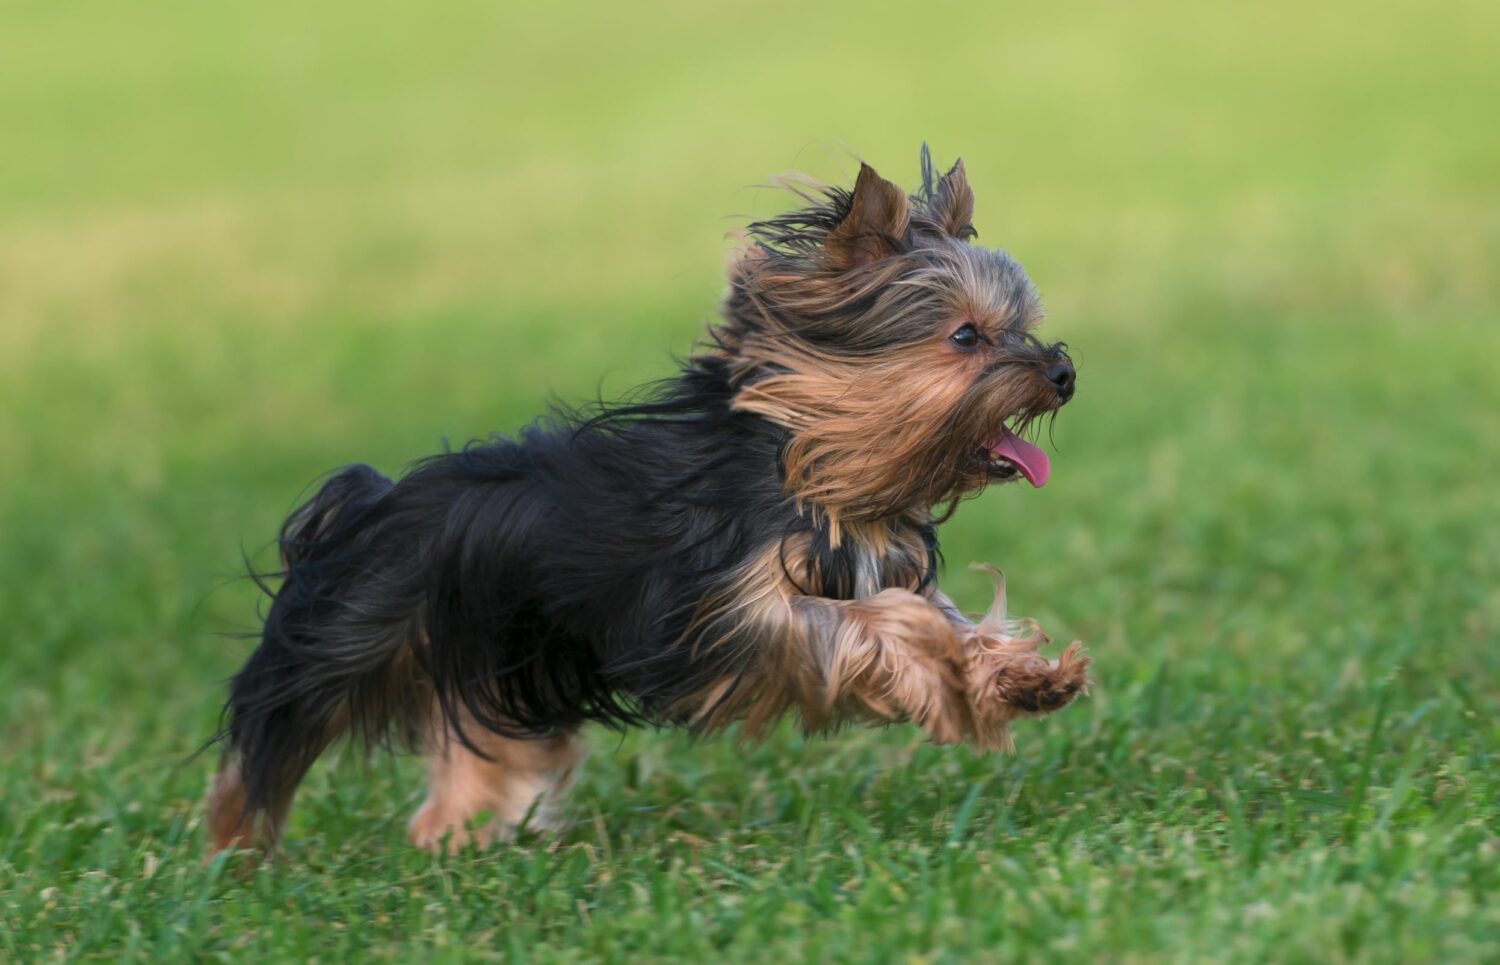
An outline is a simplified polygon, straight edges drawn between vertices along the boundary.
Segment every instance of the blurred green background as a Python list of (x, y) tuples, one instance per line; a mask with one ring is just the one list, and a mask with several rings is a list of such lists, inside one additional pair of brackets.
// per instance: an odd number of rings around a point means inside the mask
[[(1492, 3), (807, 4), (123, 3), (5, 0), (0, 18), (0, 957), (373, 954), (604, 959), (635, 955), (876, 959), (1035, 955), (1493, 959), (1500, 949), (1496, 763), (1500, 609), (1500, 20)], [(1091, 700), (1021, 733), (1014, 759), (925, 747), (903, 729), (805, 743), (786, 732), (758, 751), (658, 734), (602, 735), (578, 796), (582, 823), (564, 838), (441, 863), (405, 848), (401, 829), (421, 790), (413, 762), (347, 760), (315, 771), (298, 806), (286, 862), (254, 872), (198, 865), (198, 805), (208, 761), (176, 766), (213, 727), (221, 686), (251, 645), (219, 634), (253, 625), (254, 592), (236, 577), (314, 476), (351, 460), (391, 470), (442, 445), (525, 424), (552, 394), (571, 400), (665, 374), (712, 317), (731, 231), (788, 203), (759, 184), (792, 168), (844, 181), (862, 159), (911, 187), (924, 139), (944, 163), (962, 154), (977, 194), (980, 243), (1005, 247), (1029, 268), (1080, 368), (1079, 396), (1057, 422), (1054, 481), (1041, 492), (1009, 487), (966, 505), (944, 531), (950, 593), (973, 609), (987, 602), (974, 558), (1006, 567), (1016, 608), (1091, 646), (1100, 680)]]

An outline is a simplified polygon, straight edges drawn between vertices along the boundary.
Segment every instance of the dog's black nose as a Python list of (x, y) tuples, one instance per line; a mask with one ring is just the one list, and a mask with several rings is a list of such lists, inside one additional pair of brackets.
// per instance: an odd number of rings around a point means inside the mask
[(1060, 362), (1049, 366), (1044, 373), (1048, 381), (1052, 383), (1062, 400), (1066, 401), (1073, 396), (1075, 388), (1076, 373), (1072, 364), (1067, 362)]

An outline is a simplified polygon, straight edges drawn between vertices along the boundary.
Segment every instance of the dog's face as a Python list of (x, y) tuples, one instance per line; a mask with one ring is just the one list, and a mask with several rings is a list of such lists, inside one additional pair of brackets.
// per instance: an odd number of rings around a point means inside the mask
[(1074, 392), (1074, 369), (1061, 344), (1044, 344), (1032, 332), (1042, 316), (1039, 298), (1021, 267), (1004, 252), (971, 245), (973, 198), (961, 162), (936, 180), (924, 148), (922, 190), (911, 197), (864, 165), (852, 191), (810, 187), (795, 189), (811, 206), (750, 227), (751, 247), (734, 263), (719, 344), (734, 364), (739, 387), (734, 406), (763, 416), (791, 431), (784, 458), (788, 487), (798, 499), (835, 520), (871, 518), (949, 502), (993, 482), (1023, 478), (1040, 487), (1049, 475), (1048, 457), (1021, 434), (1067, 402)]

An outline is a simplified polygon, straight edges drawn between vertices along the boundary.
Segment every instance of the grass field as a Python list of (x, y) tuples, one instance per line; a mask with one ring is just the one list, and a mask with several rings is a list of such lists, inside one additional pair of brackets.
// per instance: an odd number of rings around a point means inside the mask
[[(854, 5), (677, 3), (513, 8), (477, 3), (58, 4), (6, 2), (0, 53), (0, 960), (88, 958), (687, 960), (1490, 960), (1500, 958), (1500, 129), (1500, 29), (1489, 3)], [(1080, 395), (1057, 423), (1054, 482), (1039, 492), (1009, 486), (966, 505), (944, 531), (950, 593), (975, 610), (988, 601), (971, 559), (1005, 566), (1017, 609), (1090, 646), (1099, 679), (1092, 697), (1048, 722), (1021, 727), (1014, 757), (928, 747), (908, 728), (804, 742), (787, 729), (756, 749), (662, 733), (596, 734), (569, 833), (439, 861), (406, 845), (403, 825), (422, 795), (414, 760), (330, 759), (304, 785), (282, 862), (253, 871), (237, 858), (200, 867), (205, 760), (180, 765), (214, 725), (224, 679), (246, 655), (255, 594), (238, 574), (241, 545), (263, 562), (273, 528), (314, 477), (349, 460), (393, 470), (443, 444), (523, 425), (551, 394), (572, 399), (665, 373), (714, 310), (729, 230), (786, 202), (752, 186), (788, 168), (848, 178), (856, 154), (910, 184), (921, 140), (969, 162), (982, 238), (1027, 263), (1080, 367)]]

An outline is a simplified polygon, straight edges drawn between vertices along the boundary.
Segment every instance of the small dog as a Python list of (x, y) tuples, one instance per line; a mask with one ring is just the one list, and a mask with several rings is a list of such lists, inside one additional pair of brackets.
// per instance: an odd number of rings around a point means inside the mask
[(430, 849), (498, 839), (524, 822), (545, 826), (581, 757), (580, 725), (681, 724), (703, 733), (737, 722), (751, 739), (789, 713), (810, 733), (849, 722), (914, 722), (935, 741), (1009, 747), (1009, 722), (1062, 708), (1087, 686), (1087, 661), (1076, 642), (1053, 662), (1036, 653), (1045, 638), (1032, 622), (1007, 620), (1002, 582), (989, 615), (974, 625), (935, 586), (936, 528), (961, 498), (997, 481), (1047, 482), (1049, 458), (1021, 434), (1073, 397), (1076, 373), (1062, 345), (1038, 340), (1039, 298), (1020, 266), (1005, 253), (971, 245), (974, 198), (961, 161), (939, 178), (924, 145), (921, 189), (912, 197), (864, 165), (852, 190), (790, 181), (805, 207), (749, 226), (747, 243), (731, 265), (721, 320), (678, 374), (627, 403), (553, 412), (519, 433), (422, 460), (395, 483), (364, 465), (339, 470), (280, 529), (281, 571), (257, 649), (232, 681), (218, 738), (226, 745), (207, 805), (212, 849), (275, 843), (299, 781), (320, 754), (344, 735), (423, 750), (430, 764), (430, 794), (409, 825), (412, 841)]

